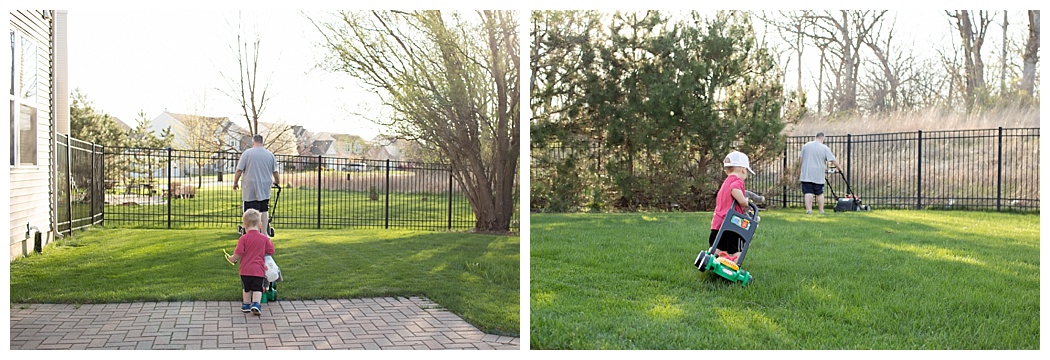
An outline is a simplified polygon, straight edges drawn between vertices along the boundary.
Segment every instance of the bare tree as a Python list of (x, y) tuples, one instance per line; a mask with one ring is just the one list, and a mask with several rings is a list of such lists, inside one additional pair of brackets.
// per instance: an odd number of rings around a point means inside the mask
[(1022, 80), (1019, 89), (1029, 96), (1034, 95), (1034, 86), (1036, 75), (1036, 66), (1038, 59), (1039, 40), (1040, 34), (1039, 26), (1040, 10), (1028, 10), (1029, 27), (1028, 36), (1023, 58)]
[(325, 38), (325, 46), (330, 52), (328, 67), (335, 71), (348, 73), (364, 82), (383, 97), (384, 105), (393, 110), (393, 117), (386, 122), (403, 138), (416, 139), (439, 150), (450, 163), (454, 176), (465, 192), (476, 218), (475, 229), (481, 231), (508, 231), (513, 213), (519, 153), (519, 47), (516, 13), (508, 11), (477, 11), (475, 20), (467, 20), (464, 13), (431, 11), (373, 11), (369, 12), (341, 12), (333, 22), (314, 22)]
[[(805, 38), (822, 48), (822, 66), (829, 65), (830, 75), (834, 77), (832, 94), (833, 98), (829, 99), (834, 105), (827, 108), (839, 111), (853, 111), (858, 107), (857, 94), (859, 71), (862, 57), (860, 52), (870, 34), (883, 20), (886, 10), (876, 11), (844, 11), (805, 11), (781, 14), (790, 17), (788, 21), (776, 25), (782, 32), (796, 37), (795, 42), (800, 38)], [(822, 94), (818, 94), (818, 102), (822, 102)], [(817, 109), (824, 107), (820, 104)]]
[(1000, 96), (1004, 96), (1006, 92), (1007, 54), (1009, 45), (1008, 36), (1008, 11), (1004, 10), (1003, 13), (1003, 18), (1002, 29), (1003, 37), (1001, 47), (1002, 50), (1000, 60), (1001, 64), (1000, 77)]
[(954, 20), (954, 25), (962, 41), (962, 52), (964, 64), (964, 77), (966, 108), (970, 111), (978, 100), (979, 93), (985, 91), (984, 66), (981, 51), (989, 25), (992, 20), (992, 14), (986, 11), (978, 11), (977, 18), (973, 18), (968, 10), (957, 10), (953, 11), (946, 11), (949, 18)]
[(193, 161), (197, 168), (198, 180), (198, 188), (202, 187), (203, 167), (210, 161), (203, 154), (221, 151), (224, 144), (224, 136), (222, 132), (223, 120), (219, 118), (208, 117), (203, 115), (206, 111), (206, 95), (199, 96), (193, 107), (193, 114), (178, 116), (180, 125), (176, 128), (179, 138), (183, 140), (188, 149), (200, 152), (197, 156), (193, 156)]
[(248, 125), (248, 130), (253, 134), (259, 134), (259, 120), (262, 116), (270, 97), (268, 91), (271, 84), (272, 73), (268, 78), (260, 79), (259, 74), (261, 38), (257, 31), (247, 35), (243, 29), (242, 22), (239, 18), (236, 29), (235, 43), (230, 45), (230, 49), (236, 56), (238, 71), (236, 77), (220, 71), (220, 73), (227, 82), (228, 88), (219, 90), (238, 103)]
[(284, 121), (279, 121), (275, 123), (257, 122), (257, 132), (254, 134), (259, 134), (263, 136), (265, 140), (265, 147), (274, 154), (293, 155), (299, 155), (296, 136), (295, 137), (294, 125), (290, 125)]

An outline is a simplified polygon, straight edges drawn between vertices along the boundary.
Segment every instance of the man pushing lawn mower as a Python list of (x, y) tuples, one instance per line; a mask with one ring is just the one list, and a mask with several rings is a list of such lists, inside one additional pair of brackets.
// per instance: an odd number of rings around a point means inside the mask
[[(746, 190), (744, 184), (749, 172), (753, 174), (746, 155), (735, 150), (724, 158), (724, 170), (727, 176), (716, 196), (716, 205), (711, 225), (711, 231), (709, 239), (710, 250), (701, 252), (693, 263), (701, 271), (712, 270), (716, 274), (745, 286), (751, 283), (753, 279), (749, 273), (739, 268), (756, 229), (758, 220), (758, 208), (748, 201), (749, 196), (761, 202), (764, 198)], [(745, 208), (750, 208), (753, 212), (752, 216), (746, 215)]]
[[(242, 210), (255, 209), (261, 213), (261, 226), (271, 238), (274, 233), (269, 221), (268, 211), (270, 206), (269, 201), (271, 197), (271, 184), (279, 187), (280, 181), (277, 161), (275, 155), (264, 148), (263, 144), (264, 138), (260, 135), (254, 135), (252, 148), (244, 151), (237, 164), (233, 187), (236, 192), (241, 185), (239, 181), (244, 176), (242, 195), (243, 205)], [(244, 234), (246, 230), (241, 226), (239, 233)]]

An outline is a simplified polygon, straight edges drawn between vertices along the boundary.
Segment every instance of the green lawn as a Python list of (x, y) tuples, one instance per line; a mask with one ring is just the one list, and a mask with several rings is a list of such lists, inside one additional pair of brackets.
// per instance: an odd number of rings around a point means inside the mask
[[(278, 287), (278, 299), (319, 299), (422, 295), (431, 299), (489, 334), (519, 335), (519, 237), (449, 232), (431, 232), (396, 230), (285, 230), (273, 239), (277, 251), (274, 257), (285, 279)], [(241, 291), (237, 268), (224, 261), (223, 248), (232, 253), (237, 239), (236, 231), (195, 230), (93, 229), (52, 245), (42, 254), (11, 262), (11, 302), (16, 303), (101, 303), (142, 301), (239, 300)]]
[(692, 264), (698, 252), (707, 248), (711, 213), (607, 214), (534, 214), (531, 218), (531, 348), (536, 349), (1038, 349), (1040, 345), (1039, 302), (1039, 215), (973, 212), (884, 210), (805, 216), (801, 210), (765, 212), (743, 266), (755, 276), (755, 282), (745, 288), (708, 273), (700, 273)]
[[(195, 228), (235, 227), (240, 220), (241, 208), (241, 193), (230, 188), (207, 187), (198, 191), (193, 198), (173, 199), (171, 204), (172, 228), (190, 229)], [(387, 201), (382, 193), (376, 201), (370, 200), (368, 192), (322, 190), (320, 194), (321, 228), (344, 227), (386, 227)], [(436, 230), (448, 229), (449, 211), (448, 194), (406, 193), (391, 193), (389, 203), (390, 227), (397, 228)], [(318, 207), (318, 191), (313, 189), (284, 188), (278, 200), (276, 192), (272, 193), (277, 206), (274, 210), (274, 228), (292, 228), (305, 229), (317, 227)], [(152, 205), (123, 205), (116, 203), (105, 206), (105, 220), (110, 227), (133, 228), (167, 228), (169, 206), (165, 203)], [(452, 202), (452, 228), (461, 230), (473, 228), (476, 220), (467, 200), (462, 194), (454, 194)]]

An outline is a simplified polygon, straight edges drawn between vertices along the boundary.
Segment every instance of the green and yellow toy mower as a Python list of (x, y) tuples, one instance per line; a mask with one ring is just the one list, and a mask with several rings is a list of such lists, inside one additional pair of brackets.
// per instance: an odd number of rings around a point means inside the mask
[[(741, 268), (744, 259), (759, 222), (758, 207), (753, 203), (749, 203), (751, 215), (742, 214), (731, 208), (728, 213), (711, 247), (705, 251), (701, 251), (694, 262), (700, 272), (709, 271), (730, 281), (740, 283), (744, 288), (754, 282), (754, 277), (748, 272)], [(731, 231), (739, 235), (744, 241), (738, 263), (716, 255), (716, 249), (725, 231)]]

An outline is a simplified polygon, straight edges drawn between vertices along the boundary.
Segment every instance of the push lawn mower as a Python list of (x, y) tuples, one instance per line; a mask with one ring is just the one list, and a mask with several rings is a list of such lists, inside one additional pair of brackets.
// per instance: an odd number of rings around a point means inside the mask
[[(733, 282), (739, 282), (744, 288), (752, 283), (754, 278), (749, 272), (742, 270), (741, 266), (758, 225), (758, 207), (752, 202), (748, 202), (752, 215), (742, 214), (730, 208), (710, 248), (705, 251), (701, 251), (693, 263), (701, 272), (709, 270), (720, 276)], [(715, 252), (720, 241), (727, 230), (736, 233), (744, 240), (738, 262), (734, 262), (723, 257), (718, 257)]]
[[(274, 184), (272, 187), (277, 189), (277, 194), (270, 209), (268, 212), (267, 231), (267, 235), (272, 238), (275, 233), (274, 229), (271, 224), (272, 224), (274, 219), (273, 215), (277, 207), (279, 200), (282, 187), (278, 184)], [(245, 234), (245, 230), (242, 224), (238, 224), (238, 232), (241, 236)], [(242, 213), (247, 210), (243, 206), (242, 202)]]
[(871, 211), (870, 205), (863, 205), (859, 197), (854, 193), (850, 184), (846, 179), (843, 173), (836, 169), (832, 168), (827, 171), (828, 174), (838, 173), (846, 186), (847, 192), (846, 196), (840, 199), (836, 194), (831, 184), (830, 180), (826, 178), (826, 182), (833, 198), (837, 201), (834, 211), (838, 212), (845, 211), (857, 211), (861, 210), (866, 211)]

